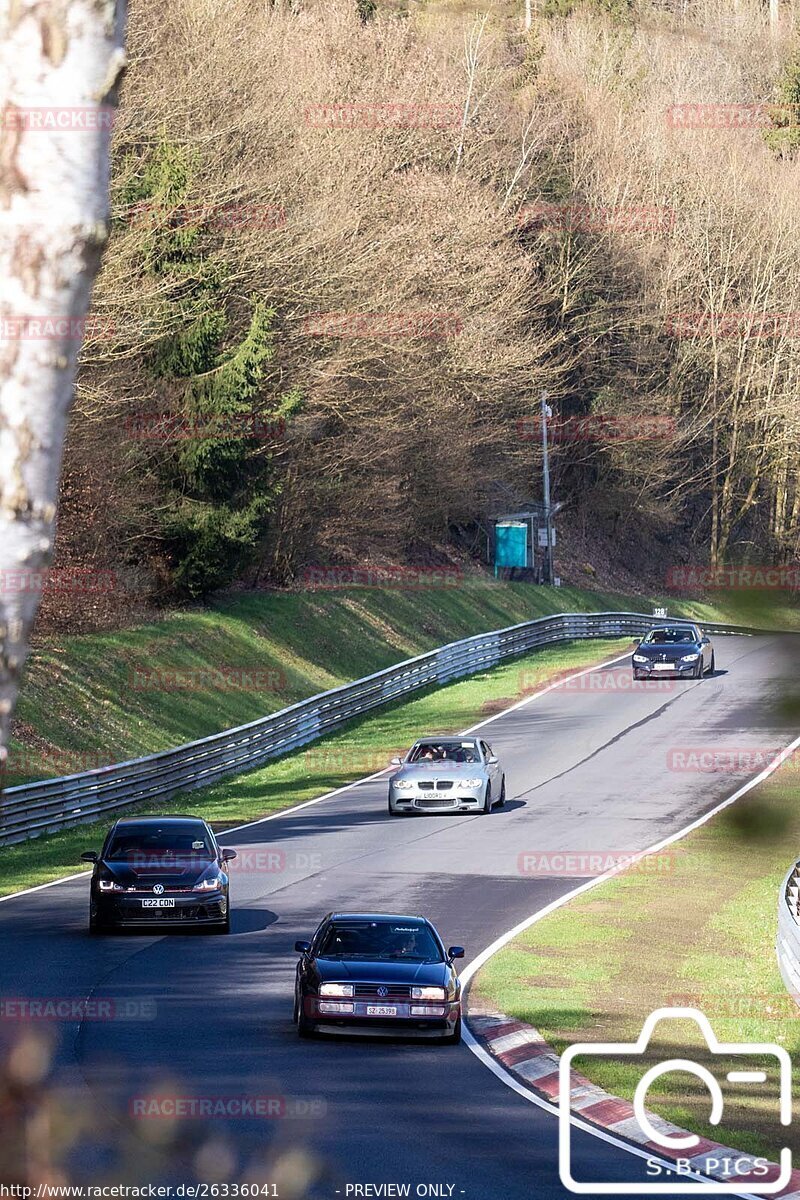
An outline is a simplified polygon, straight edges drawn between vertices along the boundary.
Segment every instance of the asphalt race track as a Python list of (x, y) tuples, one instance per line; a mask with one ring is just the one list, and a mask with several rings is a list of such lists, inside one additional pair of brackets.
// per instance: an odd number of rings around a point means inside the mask
[[(221, 840), (241, 852), (233, 874), (233, 933), (228, 938), (177, 934), (90, 938), (86, 929), (88, 886), (83, 878), (0, 903), (0, 997), (110, 997), (155, 1005), (150, 1021), (94, 1020), (62, 1025), (57, 1071), (61, 1084), (90, 1089), (106, 1111), (128, 1112), (136, 1098), (169, 1091), (185, 1096), (285, 1096), (292, 1114), (268, 1122), (258, 1118), (220, 1121), (217, 1136), (233, 1145), (240, 1164), (249, 1162), (271, 1138), (305, 1145), (330, 1171), (313, 1196), (345, 1197), (347, 1184), (411, 1183), (452, 1185), (452, 1196), (483, 1200), (565, 1196), (557, 1171), (557, 1121), (497, 1080), (467, 1047), (356, 1040), (298, 1040), (291, 1018), (295, 939), (307, 937), (328, 909), (378, 910), (427, 914), (448, 943), (464, 944), (468, 962), (506, 930), (582, 881), (573, 877), (534, 877), (519, 871), (521, 854), (546, 851), (635, 851), (675, 832), (741, 786), (746, 776), (671, 770), (667, 754), (688, 747), (780, 747), (792, 740), (774, 712), (785, 655), (779, 638), (716, 638), (718, 672), (713, 679), (615, 688), (584, 682), (560, 687), (495, 719), (482, 730), (506, 767), (508, 803), (488, 816), (387, 817), (385, 781), (371, 780), (315, 805), (233, 832)], [(576, 1133), (576, 1163), (609, 1180), (644, 1180), (644, 1162), (586, 1133)], [(75, 1180), (90, 1182), (98, 1164), (83, 1162)], [(601, 669), (604, 684), (610, 675), (630, 672), (629, 665)]]

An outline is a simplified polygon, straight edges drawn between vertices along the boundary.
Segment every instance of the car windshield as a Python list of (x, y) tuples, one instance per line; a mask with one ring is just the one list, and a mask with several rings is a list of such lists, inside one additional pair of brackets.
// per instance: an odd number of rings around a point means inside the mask
[(324, 933), (318, 952), (319, 957), (344, 960), (355, 959), (386, 961), (442, 962), (444, 957), (430, 927), (423, 925), (405, 925), (401, 922), (368, 922), (358, 923), (332, 923)]
[(470, 763), (475, 764), (480, 762), (480, 757), (476, 744), (472, 742), (424, 742), (414, 747), (409, 758), (410, 763), (442, 762), (453, 763)]
[(105, 856), (107, 860), (129, 862), (136, 865), (160, 866), (173, 864), (176, 860), (195, 859), (212, 859), (214, 854), (207, 831), (202, 825), (191, 826), (163, 827), (142, 824), (125, 826), (116, 832)]
[(697, 640), (695, 632), (691, 629), (687, 628), (664, 628), (650, 631), (644, 640), (644, 644), (674, 644), (693, 643)]

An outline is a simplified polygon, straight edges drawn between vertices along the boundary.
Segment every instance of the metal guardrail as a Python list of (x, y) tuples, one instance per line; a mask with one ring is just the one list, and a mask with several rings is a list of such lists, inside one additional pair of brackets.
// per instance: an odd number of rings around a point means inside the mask
[(779, 968), (787, 990), (800, 1007), (800, 861), (791, 867), (784, 880), (779, 896), (776, 949)]
[[(164, 801), (176, 793), (210, 785), (227, 776), (252, 770), (270, 759), (292, 751), (343, 726), (347, 722), (382, 705), (429, 686), (437, 686), (492, 667), (504, 659), (563, 640), (640, 636), (654, 625), (674, 622), (676, 618), (656, 618), (638, 612), (557, 614), (456, 641), (353, 682), (309, 698), (260, 719), (163, 752), (71, 775), (8, 788), (0, 799), (0, 845), (21, 841), (47, 832), (89, 821), (120, 808), (147, 800)], [(756, 633), (765, 631), (721, 624), (703, 624), (708, 633)]]

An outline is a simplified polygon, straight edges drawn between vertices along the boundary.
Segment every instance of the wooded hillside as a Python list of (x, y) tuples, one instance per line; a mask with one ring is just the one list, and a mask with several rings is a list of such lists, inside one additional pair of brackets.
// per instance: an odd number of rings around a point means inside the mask
[(235, 581), (285, 584), (311, 564), (441, 562), (449, 555), (484, 555), (491, 516), (540, 498), (538, 403), (544, 388), (554, 410), (554, 495), (566, 501), (564, 549), (573, 535), (651, 577), (681, 563), (787, 562), (797, 557), (799, 526), (800, 257), (800, 57), (789, 15), (776, 32), (760, 4), (691, 5), (679, 19), (673, 9), (546, 5), (525, 35), (517, 8), (465, 13), (434, 4), (360, 11), (353, 1), (277, 3), (137, 0), (130, 22), (131, 62), (115, 137), (114, 230), (96, 299), (97, 329), (87, 345), (67, 451), (56, 565), (113, 566), (139, 596), (199, 596)]

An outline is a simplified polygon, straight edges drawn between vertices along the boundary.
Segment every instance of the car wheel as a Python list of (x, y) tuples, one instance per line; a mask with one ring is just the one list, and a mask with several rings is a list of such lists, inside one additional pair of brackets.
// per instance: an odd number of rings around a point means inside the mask
[(503, 807), (505, 803), (506, 799), (506, 787), (505, 776), (503, 776), (500, 794), (497, 804), (498, 807)]
[(493, 804), (491, 796), (491, 784), (487, 784), (484, 803), (482, 813), (487, 814), (491, 812)]
[(230, 910), (228, 910), (225, 921), (223, 924), (214, 927), (214, 932), (221, 934), (229, 934), (231, 931), (231, 923)]
[(459, 1016), (453, 1033), (445, 1036), (442, 1040), (443, 1044), (448, 1045), (457, 1045), (461, 1043), (462, 1039), (462, 1026), (461, 1017)]
[(701, 657), (694, 671), (693, 678), (698, 679), (702, 679), (704, 674), (703, 662)]
[(633, 677), (634, 681), (639, 681), (644, 678), (643, 673), (637, 670), (633, 670)]
[(712, 651), (711, 661), (709, 666), (708, 675), (712, 677), (715, 673), (715, 656)]
[(300, 1002), (299, 995), (296, 994), (295, 1003), (295, 1014), (294, 1019), (297, 1026), (298, 1034), (300, 1038), (310, 1038), (314, 1036), (316, 1031), (313, 1023), (309, 1022), (302, 1010)]

